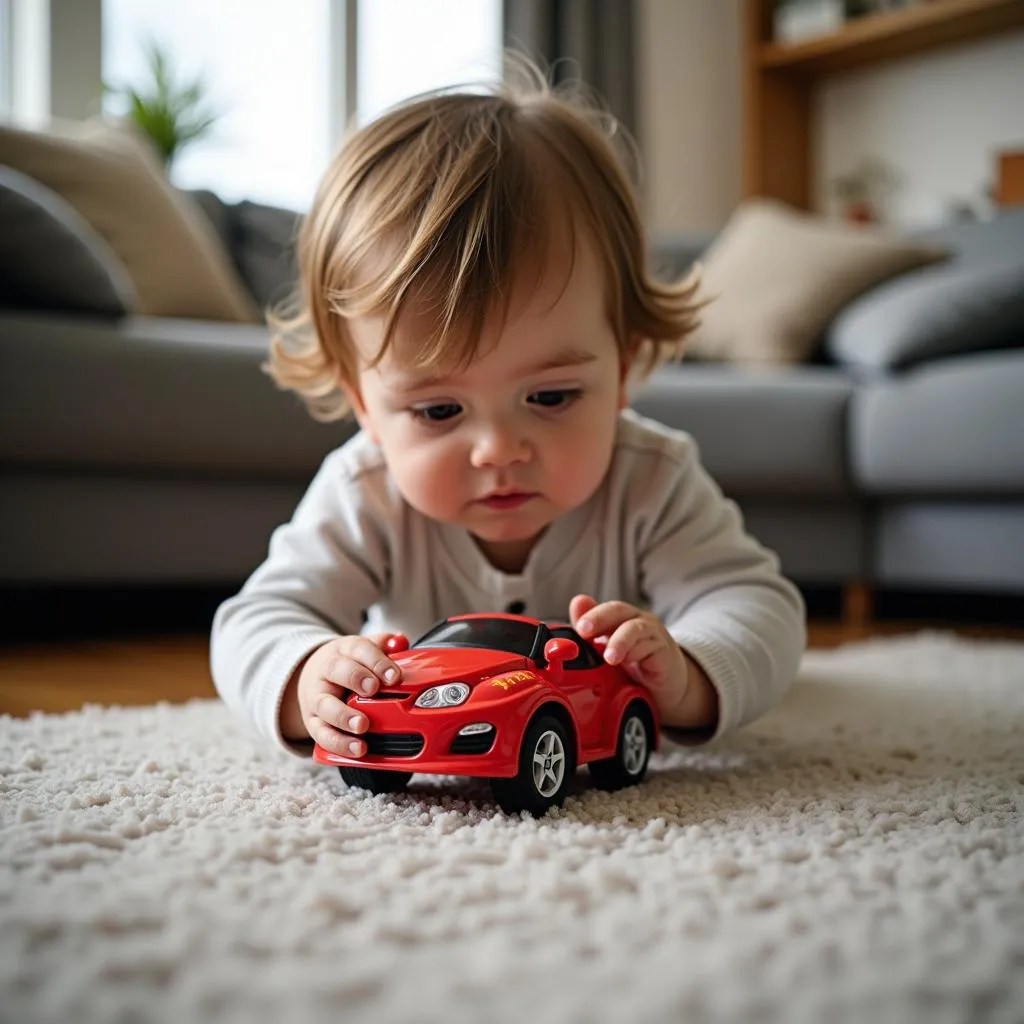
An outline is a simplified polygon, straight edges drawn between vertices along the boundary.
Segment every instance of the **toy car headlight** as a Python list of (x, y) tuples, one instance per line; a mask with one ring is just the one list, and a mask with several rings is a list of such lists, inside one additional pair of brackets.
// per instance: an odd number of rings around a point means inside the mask
[(457, 682), (429, 688), (421, 693), (414, 702), (416, 707), (430, 708), (451, 707), (461, 704), (469, 697), (470, 687), (464, 683)]

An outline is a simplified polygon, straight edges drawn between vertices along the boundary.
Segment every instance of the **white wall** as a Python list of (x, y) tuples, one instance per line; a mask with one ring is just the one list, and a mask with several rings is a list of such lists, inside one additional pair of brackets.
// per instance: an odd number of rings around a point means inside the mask
[(738, 199), (740, 188), (740, 27), (740, 0), (637, 0), (638, 116), (637, 133), (646, 172), (645, 206), (650, 226), (657, 231), (716, 229), (727, 217)]
[(1024, 31), (836, 77), (823, 84), (815, 99), (819, 173), (814, 188), (819, 209), (831, 209), (831, 181), (858, 165), (865, 155), (879, 154), (898, 171), (899, 184), (887, 204), (887, 222), (905, 226), (928, 224), (947, 218), (950, 201), (969, 201), (974, 207), (985, 207), (984, 190), (995, 178), (995, 152), (1001, 148), (1024, 149)]
[[(831, 209), (828, 183), (872, 155), (883, 155), (898, 171), (903, 183), (888, 205), (894, 225), (917, 225), (945, 216), (949, 200), (978, 200), (994, 172), (994, 151), (1001, 147), (1024, 148), (1024, 33), (1014, 33), (835, 77), (822, 84), (815, 98), (817, 163), (816, 199), (819, 210)], [(650, 225), (656, 231), (704, 230), (720, 226), (741, 196), (741, 0), (638, 0), (639, 118), (637, 133), (646, 168), (645, 205)]]

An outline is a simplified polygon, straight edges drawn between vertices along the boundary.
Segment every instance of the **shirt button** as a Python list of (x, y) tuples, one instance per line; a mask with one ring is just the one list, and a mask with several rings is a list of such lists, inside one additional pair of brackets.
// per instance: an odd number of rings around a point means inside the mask
[(526, 608), (526, 603), (520, 600), (516, 600), (509, 603), (506, 609), (507, 613), (519, 615), (523, 614)]

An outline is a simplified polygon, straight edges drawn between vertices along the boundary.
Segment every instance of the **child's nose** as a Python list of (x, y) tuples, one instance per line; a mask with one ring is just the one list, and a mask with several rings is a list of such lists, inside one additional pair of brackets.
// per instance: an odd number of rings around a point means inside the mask
[(507, 465), (528, 460), (530, 453), (530, 446), (526, 437), (511, 424), (495, 423), (481, 430), (475, 439), (471, 456), (471, 463), (478, 468)]

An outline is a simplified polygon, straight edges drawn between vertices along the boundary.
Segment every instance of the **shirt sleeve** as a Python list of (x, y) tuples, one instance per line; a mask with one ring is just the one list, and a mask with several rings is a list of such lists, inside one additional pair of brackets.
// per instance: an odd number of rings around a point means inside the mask
[(737, 504), (725, 497), (700, 462), (696, 444), (689, 437), (680, 443), (678, 460), (663, 459), (661, 474), (656, 474), (654, 512), (643, 523), (638, 541), (643, 587), (652, 608), (679, 645), (704, 669), (719, 695), (719, 720), (713, 735), (668, 727), (663, 730), (670, 739), (686, 743), (702, 742), (735, 729), (761, 716), (781, 699), (795, 677), (806, 643), (805, 605), (797, 588), (781, 574), (778, 557), (746, 533)]
[(238, 594), (224, 602), (216, 612), (211, 633), (211, 669), (216, 690), (231, 709), (282, 748), (296, 754), (308, 754), (311, 745), (292, 745), (280, 732), (280, 708), (286, 685), (301, 662), (317, 647), (339, 635), (359, 634), (365, 609), (376, 601), (386, 584), (389, 560), (388, 519), (379, 501), (372, 500), (372, 489), (353, 478), (341, 460), (341, 449), (325, 460), (290, 521), (273, 532), (266, 560), (257, 568)]

